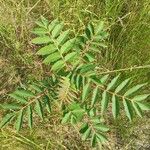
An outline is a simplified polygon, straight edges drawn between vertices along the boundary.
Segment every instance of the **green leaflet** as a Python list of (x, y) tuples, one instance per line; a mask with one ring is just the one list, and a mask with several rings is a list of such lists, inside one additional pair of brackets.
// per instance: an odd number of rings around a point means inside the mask
[(96, 66), (93, 64), (87, 63), (89, 64), (85, 64), (80, 67), (80, 73), (82, 74), (87, 73), (94, 70)]
[(77, 120), (76, 116), (72, 115), (71, 118), (71, 122), (70, 120), (71, 124), (76, 124), (77, 123), (76, 119)]
[(150, 110), (150, 103), (146, 103), (136, 102), (141, 109), (144, 110)]
[(96, 134), (97, 140), (99, 139), (100, 141), (98, 142), (103, 143), (107, 142), (107, 138), (102, 134)]
[(21, 90), (17, 90), (13, 93), (18, 95), (22, 97), (23, 97), (27, 98), (26, 97), (28, 98), (33, 97), (36, 95), (31, 92), (27, 90), (22, 90), (24, 89)]
[(85, 131), (89, 128), (88, 123), (83, 123), (80, 128), (80, 131), (78, 131), (82, 134), (86, 132)]
[(87, 27), (85, 30), (85, 33), (88, 39), (91, 39), (91, 33), (89, 29)]
[(119, 113), (119, 101), (118, 100), (115, 96), (114, 94), (112, 97), (112, 113), (114, 118), (116, 119)]
[(46, 29), (45, 24), (44, 26), (43, 22), (39, 21), (34, 22), (39, 26), (45, 29)]
[(21, 110), (20, 112), (19, 110), (18, 116), (16, 121), (16, 125), (15, 126), (17, 131), (20, 131), (23, 121), (23, 110)]
[(96, 114), (96, 108), (91, 108), (93, 109), (90, 109), (89, 113), (88, 111), (89, 116), (94, 117)]
[(44, 99), (44, 102), (46, 106), (47, 111), (50, 113), (51, 111), (51, 106), (49, 97), (46, 95), (45, 95), (43, 99)]
[(33, 84), (30, 85), (30, 89), (31, 88), (40, 93), (41, 91), (42, 93), (42, 89), (37, 85), (33, 83)]
[(142, 101), (146, 99), (150, 94), (145, 94), (141, 95), (138, 95), (131, 99), (134, 101)]
[(19, 96), (14, 93), (10, 93), (12, 94), (9, 94), (9, 96), (19, 101), (19, 102), (24, 104), (28, 102), (27, 101), (25, 98)]
[(38, 100), (37, 99), (35, 109), (37, 113), (40, 117), (42, 120), (43, 118), (43, 110), (41, 102)]
[(42, 22), (46, 29), (48, 27), (49, 21), (44, 17), (42, 16), (40, 17)]
[(137, 103), (136, 105), (136, 103), (132, 101), (132, 105), (136, 113), (141, 117), (143, 116), (143, 114), (141, 109), (138, 105)]
[(55, 71), (61, 69), (65, 66), (64, 61), (60, 60), (55, 63), (54, 64), (51, 69), (51, 70)]
[(67, 38), (68, 40), (68, 37), (70, 30), (68, 30), (62, 33), (61, 34), (57, 39), (57, 44), (60, 45), (64, 44), (64, 42), (66, 42)]
[(63, 23), (59, 23), (61, 24), (57, 24), (54, 28), (52, 32), (52, 37), (55, 38), (58, 36), (63, 28), (64, 24), (63, 26)]
[(62, 124), (66, 123), (70, 120), (71, 114), (71, 112), (70, 112), (66, 114), (65, 115), (62, 120), (61, 122)]
[(104, 27), (104, 22), (102, 21), (101, 20), (96, 28), (96, 35), (100, 34)]
[(133, 87), (128, 90), (127, 91), (124, 95), (124, 96), (128, 96), (139, 90), (141, 88), (147, 84), (140, 84), (138, 85), (137, 85)]
[(89, 89), (90, 91), (89, 87), (90, 89), (90, 83), (88, 83), (84, 86), (83, 86), (82, 99), (82, 101), (85, 101), (88, 95)]
[(61, 57), (59, 53), (57, 52), (54, 53), (46, 57), (43, 62), (44, 63), (46, 64), (54, 62), (60, 59), (61, 59)]
[(12, 104), (14, 103), (10, 104), (6, 104), (0, 105), (3, 109), (17, 110), (21, 108), (22, 107), (18, 104)]
[(78, 75), (77, 74), (76, 81), (76, 85), (77, 89), (80, 89), (82, 82), (82, 76)]
[(94, 55), (90, 53), (86, 53), (85, 55), (87, 58), (89, 62), (91, 62), (95, 61), (95, 56)]
[(28, 122), (28, 126), (29, 126), (31, 130), (33, 122), (32, 109), (30, 105), (29, 105), (27, 109)]
[(49, 23), (49, 21), (45, 18), (42, 16), (40, 17), (40, 21), (36, 21), (36, 24), (41, 27), (47, 29), (47, 27)]
[(31, 32), (38, 35), (44, 35), (49, 32), (45, 29), (43, 28), (36, 28), (32, 31)]
[(104, 113), (108, 106), (109, 98), (108, 100), (107, 92), (105, 90), (102, 95), (101, 106), (101, 114), (103, 114)]
[(107, 80), (109, 76), (108, 74), (106, 75), (104, 75), (100, 80), (103, 85)]
[(75, 43), (76, 39), (75, 38), (70, 40), (69, 40), (62, 46), (60, 50), (61, 54), (62, 54), (66, 53), (72, 49)]
[(133, 115), (131, 104), (129, 100), (125, 100), (124, 98), (123, 103), (126, 114), (130, 121), (132, 121)]
[(73, 102), (68, 106), (69, 110), (71, 110), (72, 111), (77, 109), (81, 109), (80, 104), (76, 103), (77, 102)]
[(76, 118), (76, 122), (77, 122), (81, 121), (84, 115), (84, 110), (80, 108), (78, 109), (76, 109), (72, 111), (72, 113)]
[(94, 27), (92, 23), (89, 23), (87, 28), (89, 29), (91, 35), (95, 34), (94, 33)]
[(53, 44), (49, 44), (49, 45), (43, 47), (39, 50), (38, 50), (37, 54), (40, 55), (47, 55), (52, 53), (56, 51), (57, 49)]
[(11, 119), (16, 115), (12, 114), (8, 114), (4, 116), (0, 124), (0, 128), (4, 127), (5, 125), (11, 121)]
[(33, 44), (45, 44), (53, 42), (52, 41), (49, 36), (43, 36), (35, 38), (31, 41)]
[(78, 54), (75, 52), (74, 52), (67, 54), (65, 57), (65, 61), (71, 60)]
[(94, 132), (92, 135), (91, 142), (91, 146), (94, 147), (96, 146), (96, 142), (97, 142), (96, 138), (96, 134)]
[(130, 78), (125, 80), (115, 89), (115, 93), (117, 93), (121, 91), (127, 84), (130, 80)]
[(82, 141), (83, 139), (85, 141), (88, 137), (89, 139), (89, 137), (91, 133), (91, 128), (90, 127), (83, 133), (82, 137)]
[(93, 105), (96, 103), (98, 91), (98, 85), (93, 91), (92, 99), (91, 102), (91, 106), (95, 106)]
[(102, 124), (98, 124), (94, 125), (94, 127), (95, 129), (100, 131), (105, 132), (109, 131), (109, 128), (106, 126)]
[(120, 75), (117, 76), (111, 80), (112, 81), (108, 84), (107, 89), (108, 90), (112, 89), (115, 85)]
[(58, 19), (56, 19), (52, 21), (48, 26), (48, 29), (50, 33), (59, 22)]

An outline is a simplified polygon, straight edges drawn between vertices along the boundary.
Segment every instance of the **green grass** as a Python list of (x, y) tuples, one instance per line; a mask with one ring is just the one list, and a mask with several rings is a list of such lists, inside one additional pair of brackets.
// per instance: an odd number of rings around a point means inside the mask
[[(66, 27), (70, 27), (73, 32), (81, 32), (86, 24), (89, 22), (95, 22), (99, 19), (104, 20), (107, 28), (110, 34), (108, 41), (108, 47), (106, 52), (107, 54), (104, 60), (100, 61), (100, 67), (104, 72), (105, 69), (114, 70), (122, 68), (128, 68), (136, 66), (142, 66), (150, 64), (150, 13), (149, 0), (31, 0), (1, 0), (0, 3), (0, 80), (0, 89), (1, 101), (9, 101), (7, 94), (14, 90), (19, 85), (23, 86), (25, 84), (33, 80), (42, 79), (42, 77), (48, 75), (48, 68), (47, 68), (41, 64), (41, 60), (35, 55), (35, 51), (36, 47), (30, 43), (32, 36), (31, 31), (35, 25), (35, 21), (42, 15), (50, 20), (57, 17), (65, 22)], [(0, 132), (0, 150), (9, 149), (21, 150), (42, 149), (86, 149), (86, 150), (90, 149), (86, 143), (82, 143), (75, 130), (72, 134), (72, 129), (67, 129), (60, 124), (59, 119), (59, 115), (56, 109), (56, 113), (49, 116), (49, 120), (42, 123), (38, 120), (34, 131), (24, 130), (21, 132), (23, 136), (21, 137), (11, 129), (5, 129)], [(147, 117), (142, 118), (143, 124), (138, 123), (139, 118), (135, 119), (133, 123), (126, 124), (126, 120), (123, 116), (116, 122), (110, 120), (114, 125), (119, 124), (118, 128), (114, 128), (113, 133), (110, 133), (111, 139), (110, 149), (115, 149), (138, 149), (138, 146), (141, 144), (142, 149), (146, 149), (150, 144), (148, 140), (150, 136), (146, 131), (150, 128), (147, 113)], [(125, 71), (124, 74), (129, 77), (132, 74), (136, 82), (146, 82), (150, 83), (150, 73), (149, 69), (141, 69), (133, 71)], [(150, 86), (148, 84), (146, 91), (150, 90)], [(129, 134), (126, 129), (129, 128)], [(52, 116), (56, 116), (53, 119)], [(119, 136), (119, 142), (117, 136)]]

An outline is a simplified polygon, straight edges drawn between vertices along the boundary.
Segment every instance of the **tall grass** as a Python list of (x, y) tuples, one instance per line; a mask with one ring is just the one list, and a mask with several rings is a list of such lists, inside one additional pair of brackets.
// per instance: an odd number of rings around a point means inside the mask
[[(100, 68), (104, 68), (112, 70), (150, 64), (150, 17), (149, 0), (0, 0), (0, 79), (1, 77), (0, 86), (0, 93), (3, 100), (8, 100), (7, 94), (14, 89), (15, 86), (22, 85), (28, 81), (38, 79), (43, 77), (46, 68), (42, 66), (40, 61), (35, 54), (35, 47), (30, 42), (32, 36), (31, 31), (34, 25), (34, 21), (38, 19), (42, 15), (51, 20), (54, 18), (58, 18), (64, 21), (66, 26), (69, 26), (73, 32), (81, 32), (89, 21), (95, 22), (100, 19), (105, 21), (108, 30), (110, 34), (108, 41), (108, 47), (106, 51), (106, 55), (105, 60), (100, 61)], [(59, 115), (56, 109), (56, 114), (51, 115), (58, 115), (58, 119), (44, 122), (47, 126), (46, 130), (41, 123), (39, 128), (36, 128), (32, 131), (22, 131), (25, 137), (21, 137), (12, 131), (8, 130), (0, 132), (0, 149), (13, 149), (17, 150), (26, 149), (67, 149), (88, 149), (88, 145), (81, 143), (77, 134), (71, 135), (68, 129), (63, 128), (59, 123)], [(122, 141), (121, 142), (119, 149), (131, 149), (132, 146), (135, 150), (139, 145), (138, 140), (142, 146), (146, 143), (148, 143), (148, 139), (149, 135), (146, 132), (149, 127), (149, 123), (146, 118), (143, 119), (144, 123), (140, 127), (140, 131), (137, 127), (138, 119), (126, 127), (130, 128), (130, 133), (123, 129), (124, 124), (126, 124), (126, 119), (121, 118), (118, 122), (112, 122), (114, 125), (122, 122), (118, 129), (114, 129), (114, 133), (112, 133), (112, 144), (109, 146), (113, 149), (118, 149), (113, 143)], [(133, 72), (131, 71), (123, 72), (127, 75), (134, 74), (136, 82), (142, 81), (150, 83), (150, 73), (149, 69), (141, 69)], [(137, 136), (137, 140), (134, 140), (133, 135)], [(138, 132), (133, 134), (133, 129)], [(120, 139), (116, 137), (120, 134)], [(146, 133), (141, 133), (142, 130)]]

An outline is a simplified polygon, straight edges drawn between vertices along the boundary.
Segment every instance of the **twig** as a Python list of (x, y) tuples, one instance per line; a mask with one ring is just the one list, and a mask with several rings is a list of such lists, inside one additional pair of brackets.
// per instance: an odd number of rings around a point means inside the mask
[[(143, 66), (137, 66), (128, 68), (124, 68), (116, 70), (111, 70), (103, 72), (98, 73), (98, 75), (104, 74), (113, 73), (125, 71), (131, 71), (141, 69), (146, 69), (150, 68), (150, 65), (145, 65)], [(99, 68), (98, 67), (98, 69), (99, 69)]]

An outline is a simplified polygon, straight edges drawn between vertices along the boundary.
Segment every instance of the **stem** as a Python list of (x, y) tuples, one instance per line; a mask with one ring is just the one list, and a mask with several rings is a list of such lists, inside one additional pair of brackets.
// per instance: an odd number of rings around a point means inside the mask
[[(106, 74), (111, 73), (113, 73), (125, 71), (129, 71), (141, 69), (146, 69), (150, 68), (150, 65), (145, 65), (141, 66), (137, 66), (128, 68), (124, 68), (116, 70), (111, 70), (103, 72), (98, 73), (98, 75)], [(98, 69), (99, 69), (99, 68), (98, 67)]]

